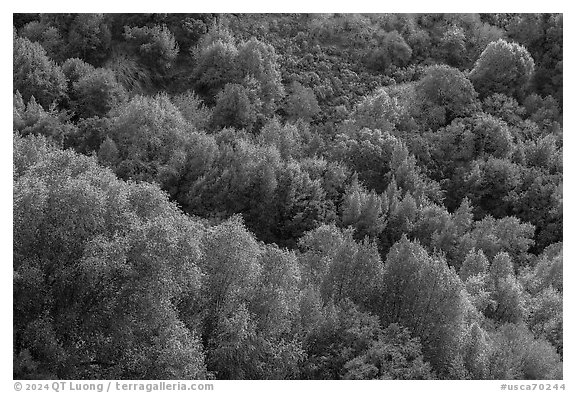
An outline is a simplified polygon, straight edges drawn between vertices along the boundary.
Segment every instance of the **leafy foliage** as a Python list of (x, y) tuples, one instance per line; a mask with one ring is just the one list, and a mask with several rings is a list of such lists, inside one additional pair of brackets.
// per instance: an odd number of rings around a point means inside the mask
[(19, 91), (24, 100), (28, 101), (31, 97), (35, 97), (38, 102), (47, 110), (52, 103), (63, 99), (66, 93), (66, 79), (60, 67), (47, 57), (45, 49), (40, 44), (31, 42), (25, 38), (15, 37), (13, 44), (14, 55), (13, 60), (13, 92)]
[(171, 31), (165, 26), (155, 26), (151, 28), (147, 27), (125, 27), (124, 38), (133, 45), (142, 62), (150, 67), (153, 72), (163, 76), (171, 67), (178, 54), (179, 48)]
[(86, 13), (76, 15), (69, 28), (68, 33), (68, 40), (69, 44), (67, 50), (71, 57), (77, 57), (82, 58), (93, 64), (97, 64), (106, 58), (111, 45), (111, 34), (109, 26), (106, 22), (106, 15), (100, 14), (90, 14)]
[(415, 86), (415, 98), (419, 104), (419, 108), (415, 109), (422, 119), (424, 128), (429, 126), (433, 128), (449, 123), (454, 119), (460, 117), (465, 117), (474, 113), (477, 109), (477, 104), (476, 100), (477, 94), (472, 84), (463, 73), (456, 69), (445, 65), (430, 66)]
[(392, 323), (399, 323), (409, 328), (421, 341), (425, 358), (441, 371), (445, 370), (451, 357), (456, 353), (458, 341), (463, 332), (464, 309), (463, 286), (455, 271), (451, 270), (443, 259), (428, 254), (423, 247), (404, 238), (393, 246), (387, 256), (383, 276), (382, 303), (380, 307), (383, 320)]
[(16, 137), (14, 143), (17, 156), (32, 149), (40, 153), (19, 167), (14, 189), (15, 210), (14, 259), (14, 325), (16, 330), (14, 353), (16, 358), (31, 357), (33, 370), (15, 370), (15, 375), (43, 375), (58, 378), (89, 378), (97, 376), (153, 378), (198, 378), (206, 375), (202, 347), (193, 333), (187, 330), (177, 318), (173, 301), (185, 290), (199, 291), (201, 282), (198, 240), (201, 228), (178, 211), (158, 188), (151, 185), (119, 182), (111, 172), (98, 166), (94, 159), (47, 147), (44, 139), (23, 140)]
[(503, 40), (499, 40), (489, 44), (480, 56), (470, 74), (470, 78), (481, 97), (485, 97), (488, 92), (493, 93), (502, 93), (517, 98), (522, 98), (527, 87), (534, 73), (534, 61), (528, 51), (523, 47), (514, 42), (510, 43)]
[(13, 378), (17, 379), (562, 379), (563, 350), (563, 179), (562, 14), (176, 14), (14, 14), (13, 43), (13, 239)]
[(123, 87), (117, 81), (113, 72), (106, 69), (97, 69), (79, 78), (79, 80), (73, 84), (73, 90), (75, 99), (71, 104), (79, 116), (84, 118), (98, 116), (104, 116), (111, 110), (118, 107), (126, 99), (126, 94)]

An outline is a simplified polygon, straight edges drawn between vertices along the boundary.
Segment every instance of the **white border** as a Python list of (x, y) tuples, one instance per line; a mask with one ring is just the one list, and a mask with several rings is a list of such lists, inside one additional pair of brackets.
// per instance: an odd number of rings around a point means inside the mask
[[(108, 0), (86, 3), (76, 0), (42, 2), (38, 0), (22, 2), (2, 5), (0, 38), (3, 51), (1, 79), (5, 87), (2, 92), (2, 114), (3, 130), (0, 134), (0, 184), (6, 185), (1, 194), (1, 221), (0, 232), (2, 259), (0, 264), (2, 317), (0, 348), (1, 374), (0, 385), (6, 393), (13, 391), (12, 372), (12, 238), (12, 92), (7, 86), (12, 86), (12, 77), (9, 71), (12, 67), (12, 13), (31, 12), (187, 12), (277, 12), (464, 12), (564, 12), (564, 73), (564, 105), (565, 151), (565, 209), (564, 254), (565, 284), (569, 284), (574, 275), (575, 252), (572, 240), (575, 212), (573, 200), (574, 180), (575, 123), (570, 115), (575, 113), (571, 96), (574, 91), (574, 24), (576, 20), (566, 3), (558, 1), (534, 2), (508, 2), (492, 0), (477, 2), (449, 1), (427, 1), (395, 2), (356, 0), (347, 2), (294, 0), (288, 2), (256, 1), (207, 1), (173, 2), (160, 1), (123, 2)], [(439, 390), (450, 392), (497, 392), (502, 381), (272, 381), (215, 381), (216, 392), (232, 391), (237, 392), (268, 392), (273, 389), (280, 391), (322, 391), (347, 392), (359, 389), (367, 391), (418, 391), (425, 392)], [(574, 365), (572, 333), (575, 329), (573, 314), (574, 288), (570, 285), (564, 285), (564, 382), (568, 391), (576, 391), (576, 384), (570, 364)]]

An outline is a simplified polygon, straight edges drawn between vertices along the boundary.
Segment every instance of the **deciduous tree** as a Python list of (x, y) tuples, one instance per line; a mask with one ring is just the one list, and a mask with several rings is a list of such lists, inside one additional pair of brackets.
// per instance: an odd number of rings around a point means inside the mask
[(534, 72), (534, 61), (532, 57), (525, 47), (513, 42), (507, 42), (501, 39), (495, 42), (491, 42), (482, 53), (476, 63), (469, 76), (480, 96), (482, 98), (495, 93), (502, 93), (518, 99), (523, 99)]

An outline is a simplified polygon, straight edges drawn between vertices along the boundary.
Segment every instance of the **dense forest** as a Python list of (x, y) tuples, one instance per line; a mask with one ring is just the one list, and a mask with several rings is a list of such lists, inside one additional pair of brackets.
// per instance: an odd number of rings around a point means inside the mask
[(16, 379), (562, 379), (563, 340), (562, 211), (562, 94), (563, 18), (555, 14), (13, 14), (13, 360)]

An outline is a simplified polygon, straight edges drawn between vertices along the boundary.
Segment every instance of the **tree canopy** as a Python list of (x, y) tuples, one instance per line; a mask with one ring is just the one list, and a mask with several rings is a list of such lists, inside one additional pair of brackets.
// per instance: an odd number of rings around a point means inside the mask
[(284, 379), (562, 379), (563, 361), (563, 20), (561, 14), (13, 14), (13, 379), (129, 380)]

